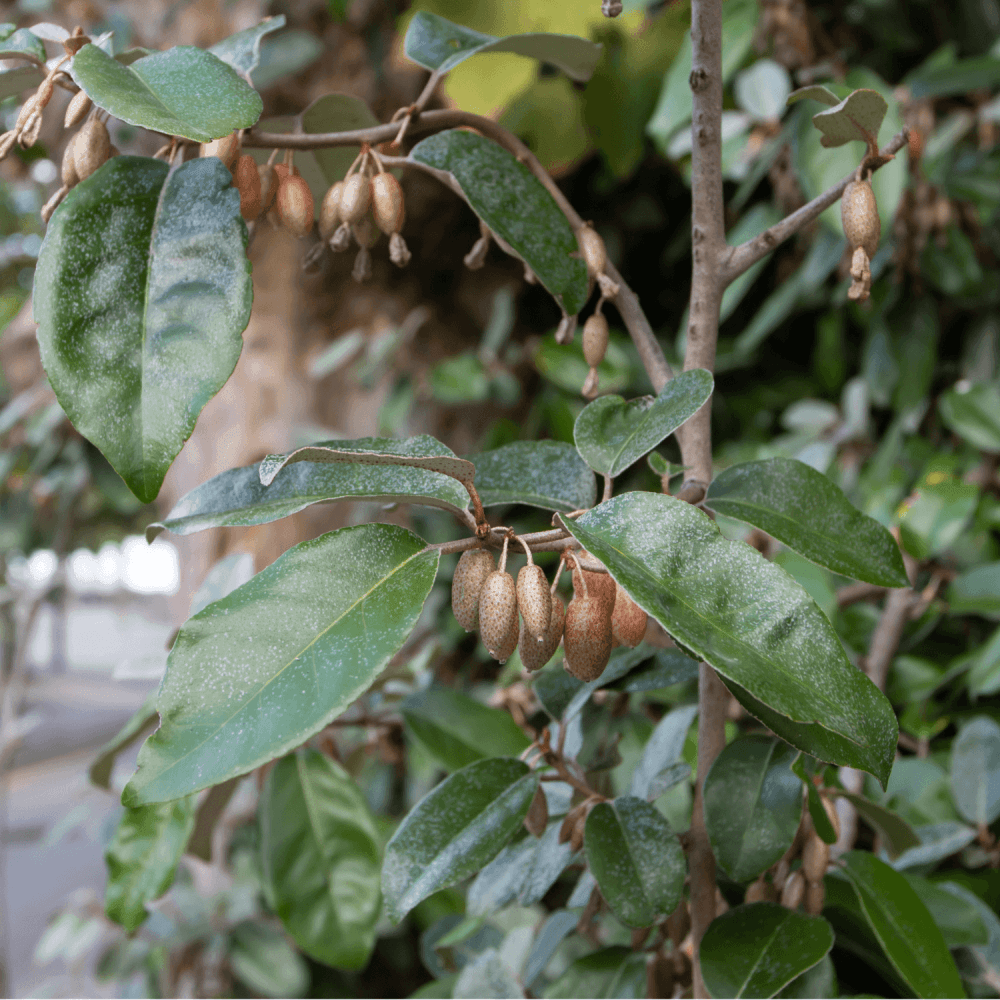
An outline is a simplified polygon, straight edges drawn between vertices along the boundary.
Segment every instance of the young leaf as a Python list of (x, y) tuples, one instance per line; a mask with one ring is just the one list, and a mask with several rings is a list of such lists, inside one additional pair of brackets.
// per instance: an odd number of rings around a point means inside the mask
[(328, 464), (302, 461), (284, 470), (267, 486), (261, 485), (258, 464), (223, 472), (181, 497), (162, 522), (150, 523), (145, 532), (149, 542), (165, 529), (181, 536), (214, 527), (247, 526), (266, 523), (285, 517), (314, 504), (350, 499), (413, 503), (437, 507), (459, 514), (468, 507), (469, 493), (453, 478), (433, 471), (396, 465), (377, 466), (359, 463)]
[(576, 236), (553, 198), (533, 174), (511, 154), (487, 138), (468, 131), (449, 130), (439, 133), (418, 143), (409, 154), (410, 158), (441, 172), (447, 184), (452, 177), (475, 214), (501, 237), (532, 270), (540, 282), (570, 315), (576, 314), (585, 303), (589, 291), (586, 266), (580, 256)]
[(591, 811), (586, 819), (584, 841), (587, 861), (605, 899), (619, 920), (631, 927), (645, 927), (673, 912), (680, 900), (687, 869), (684, 852), (666, 819), (653, 805), (633, 796), (621, 796), (610, 802), (599, 803)]
[(606, 502), (565, 526), (587, 549), (600, 559), (631, 597), (685, 647), (709, 662), (722, 676), (738, 699), (782, 739), (822, 760), (867, 770), (885, 784), (892, 766), (898, 729), (894, 711), (884, 695), (847, 660), (840, 640), (828, 620), (796, 582), (745, 543), (726, 540), (704, 514), (676, 498), (647, 493), (629, 493)]
[(172, 801), (126, 809), (105, 854), (108, 878), (105, 900), (106, 915), (131, 933), (149, 917), (146, 905), (165, 893), (173, 882), (177, 866), (194, 825), (195, 813), (195, 797), (191, 795)]
[(822, 134), (821, 144), (825, 147), (835, 147), (854, 140), (867, 141), (870, 137), (877, 142), (878, 133), (888, 108), (887, 102), (878, 91), (871, 89), (858, 89), (829, 110), (820, 112), (813, 116), (813, 123)]
[(821, 85), (811, 85), (793, 90), (787, 97), (786, 104), (790, 106), (802, 100), (811, 99), (820, 101), (832, 107), (840, 103), (841, 99), (825, 86)]
[(239, 210), (239, 195), (225, 166), (215, 157), (191, 160), (172, 171), (164, 162), (120, 155), (75, 187), (52, 217), (39, 256), (35, 279), (34, 309), (42, 360), (58, 400), (78, 431), (99, 448), (139, 500), (154, 501), (169, 466), (192, 431), (201, 409), (229, 378), (240, 355), (252, 299), (250, 268), (246, 255), (247, 232)]
[(332, 532), (293, 547), (242, 587), (201, 611), (182, 627), (171, 652), (156, 704), (163, 724), (140, 750), (137, 771), (122, 794), (125, 805), (164, 801), (244, 773), (295, 748), (337, 716), (368, 687), (402, 645), (417, 620), (437, 573), (438, 552), (426, 551), (422, 540), (404, 528), (382, 524), (368, 524)]
[(903, 876), (870, 853), (852, 850), (842, 857), (843, 870), (854, 889), (861, 909), (871, 929), (892, 965), (919, 997), (965, 997), (965, 992), (955, 964), (943, 936), (926, 907)]
[(964, 725), (952, 744), (951, 763), (951, 778), (952, 794), (959, 813), (971, 823), (989, 825), (1000, 816), (1000, 728), (994, 720), (986, 716), (979, 716)]
[(946, 426), (975, 447), (988, 452), (1000, 452), (1000, 391), (995, 384), (988, 383), (970, 384), (961, 383), (943, 394), (938, 401), (939, 413)]
[(285, 26), (286, 18), (282, 13), (278, 15), (266, 18), (256, 25), (231, 35), (209, 48), (208, 52), (227, 64), (245, 77), (249, 77), (260, 61), (261, 43), (265, 35), (276, 31)]
[(439, 889), (456, 884), (482, 868), (497, 855), (521, 825), (538, 785), (539, 777), (522, 762), (511, 758), (494, 758), (476, 762), (448, 777), (419, 802), (402, 821), (386, 848), (382, 874), (382, 884), (388, 916), (396, 923), (418, 903)]
[(117, 756), (135, 741), (145, 729), (154, 724), (157, 718), (155, 706), (156, 690), (154, 689), (147, 697), (143, 704), (130, 718), (115, 737), (103, 745), (87, 771), (91, 782), (98, 787), (110, 788), (110, 778)]
[(709, 926), (701, 943), (700, 964), (705, 984), (713, 997), (772, 997), (787, 984), (822, 960), (834, 945), (834, 934), (830, 924), (821, 917), (808, 916), (768, 901), (739, 906), (716, 918)]
[(69, 69), (73, 78), (97, 106), (123, 121), (168, 135), (176, 135), (202, 143), (231, 134), (234, 130), (251, 128), (260, 116), (263, 106), (260, 96), (232, 67), (210, 52), (191, 46), (179, 46), (141, 58), (126, 67), (92, 43), (77, 51)]
[(667, 382), (657, 397), (642, 397), (628, 402), (618, 396), (602, 396), (585, 407), (577, 419), (574, 428), (574, 439), (579, 453), (596, 472), (615, 477), (658, 445), (701, 408), (711, 395), (714, 383), (711, 374), (703, 369), (693, 369), (679, 374)]
[(540, 440), (515, 442), (490, 451), (468, 457), (476, 466), (475, 485), (484, 506), (518, 503), (564, 513), (592, 507), (597, 495), (594, 474), (572, 445), (565, 442)]
[(792, 844), (800, 822), (803, 804), (801, 780), (790, 770), (797, 753), (786, 744), (773, 738), (750, 735), (739, 739), (725, 747), (716, 759), (704, 782), (704, 804), (705, 822), (716, 861), (734, 882), (745, 882), (755, 878), (778, 861)]
[(401, 441), (392, 439), (370, 438), (329, 441), (299, 448), (285, 455), (268, 455), (259, 465), (260, 484), (268, 487), (285, 467), (300, 462), (331, 463), (349, 463), (376, 466), (399, 466), (423, 469), (452, 477), (461, 482), (472, 482), (475, 475), (475, 467), (471, 462), (456, 457), (450, 449), (428, 435), (421, 435)]
[(535, 59), (558, 68), (576, 82), (585, 83), (590, 79), (601, 57), (602, 46), (573, 35), (534, 33), (507, 36), (502, 38), (478, 32), (427, 11), (418, 11), (411, 21), (404, 40), (404, 50), (407, 57), (426, 69), (444, 74), (474, 55), (486, 52), (509, 52)]
[(889, 532), (875, 520), (860, 513), (837, 486), (826, 476), (800, 461), (780, 457), (739, 464), (723, 471), (711, 484), (705, 502), (713, 511), (757, 527), (812, 561), (838, 574), (886, 587), (905, 587), (909, 583), (898, 545)]
[(792, 764), (792, 770), (801, 780), (807, 792), (807, 803), (811, 819), (816, 832), (825, 843), (832, 844), (836, 842), (837, 838), (836, 832), (823, 804), (818, 791), (809, 774), (804, 767), (803, 759), (800, 755)]
[(666, 770), (672, 768), (682, 760), (682, 754), (688, 731), (697, 714), (697, 705), (688, 705), (675, 708), (662, 717), (647, 741), (642, 755), (632, 775), (630, 794), (643, 799), (649, 799), (656, 778)]
[(381, 903), (379, 837), (367, 803), (354, 781), (338, 764), (315, 751), (304, 749), (279, 761), (269, 773), (259, 804), (262, 863), (277, 915), (300, 948), (315, 959), (336, 968), (354, 970), (364, 968), (371, 955)]

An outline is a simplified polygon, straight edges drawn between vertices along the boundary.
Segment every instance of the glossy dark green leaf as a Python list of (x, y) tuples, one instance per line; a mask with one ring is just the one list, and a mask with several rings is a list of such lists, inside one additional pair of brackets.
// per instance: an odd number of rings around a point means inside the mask
[(530, 864), (538, 846), (538, 841), (525, 830), (497, 854), (478, 874), (469, 887), (466, 897), (466, 912), (471, 917), (488, 917), (516, 900), (525, 882)]
[(380, 911), (380, 844), (374, 821), (364, 796), (349, 775), (336, 763), (314, 750), (302, 750), (279, 761), (270, 771), (259, 804), (262, 861), (276, 913), (300, 948), (318, 961), (341, 969), (361, 969), (367, 964), (375, 942), (375, 927)]
[(775, 995), (784, 1000), (815, 1000), (815, 998), (834, 998), (839, 995), (835, 968), (832, 960), (828, 954), (820, 962), (796, 978)]
[(898, 545), (889, 532), (877, 521), (860, 513), (837, 486), (826, 476), (800, 461), (779, 457), (740, 464), (723, 471), (711, 484), (705, 504), (718, 513), (755, 526), (817, 564), (845, 576), (886, 587), (903, 587), (909, 584)]
[(422, 540), (403, 528), (382, 524), (369, 524), (332, 532), (293, 547), (241, 588), (192, 617), (182, 628), (173, 647), (156, 704), (163, 724), (139, 751), (138, 770), (122, 794), (125, 804), (162, 801), (235, 777), (293, 749), (336, 717), (371, 684), (404, 642), (418, 618), (437, 571), (438, 552), (426, 551)]
[(209, 48), (209, 52), (241, 74), (248, 76), (257, 66), (260, 60), (261, 43), (264, 36), (285, 26), (286, 17), (282, 14), (264, 19), (255, 26), (233, 34)]
[(108, 877), (105, 899), (105, 910), (109, 918), (132, 933), (149, 917), (146, 905), (165, 893), (173, 882), (176, 869), (194, 825), (195, 815), (195, 797), (191, 795), (172, 801), (126, 809), (105, 854)]
[(949, 949), (965, 946), (988, 944), (989, 933), (978, 909), (961, 895), (948, 890), (955, 887), (955, 883), (936, 883), (915, 874), (904, 874), (905, 879), (927, 908), (943, 936)]
[(889, 809), (867, 799), (862, 796), (847, 792), (838, 792), (839, 796), (848, 799), (854, 806), (860, 816), (881, 834), (890, 855), (895, 858), (906, 850), (919, 846), (920, 839), (913, 829), (901, 816)]
[(854, 91), (840, 103), (826, 111), (820, 112), (813, 116), (813, 123), (822, 134), (821, 142), (824, 147), (835, 147), (854, 140), (865, 141), (869, 135), (877, 142), (878, 133), (888, 109), (887, 102), (876, 89), (860, 89)]
[(834, 945), (834, 932), (826, 920), (787, 909), (775, 903), (761, 902), (739, 906), (716, 918), (709, 926), (701, 943), (700, 954), (701, 971), (707, 988), (713, 997), (750, 998), (766, 998), (775, 996), (786, 985), (822, 960)]
[(453, 130), (439, 133), (418, 143), (410, 153), (411, 158), (453, 179), (474, 212), (528, 264), (541, 283), (570, 315), (577, 313), (585, 303), (588, 291), (586, 266), (580, 257), (576, 236), (553, 198), (532, 173), (511, 154), (488, 139), (473, 132)]
[(528, 739), (508, 712), (487, 706), (451, 688), (434, 686), (410, 695), (399, 708), (409, 729), (426, 749), (449, 770), (457, 770), (486, 757), (519, 756), (530, 745)]
[(895, 715), (885, 696), (847, 660), (840, 640), (829, 621), (795, 581), (745, 543), (726, 540), (707, 516), (684, 502), (660, 494), (629, 493), (606, 502), (565, 527), (591, 552), (597, 556), (636, 602), (686, 648), (713, 665), (747, 709), (784, 740), (820, 759), (869, 771), (884, 784), (892, 768), (898, 731)]
[(623, 677), (606, 685), (611, 690), (633, 693), (654, 690), (694, 680), (698, 677), (698, 663), (676, 649), (657, 649), (651, 659), (642, 663)]
[(98, 106), (123, 121), (168, 135), (177, 135), (202, 143), (231, 134), (235, 130), (253, 127), (263, 108), (261, 98), (234, 68), (210, 52), (191, 46), (179, 46), (141, 58), (126, 67), (92, 43), (76, 52), (70, 70), (75, 81)]
[(88, 775), (91, 782), (99, 787), (110, 788), (110, 778), (117, 756), (137, 739), (145, 729), (154, 724), (157, 718), (155, 704), (157, 691), (154, 689), (116, 735), (102, 747), (88, 769)]
[(642, 799), (651, 799), (659, 796), (652, 795), (657, 776), (680, 763), (688, 732), (697, 714), (697, 705), (685, 705), (674, 708), (663, 716), (646, 742), (642, 755), (633, 772), (630, 793)]
[(801, 818), (803, 805), (802, 784), (791, 768), (797, 752), (781, 741), (763, 736), (749, 735), (734, 741), (722, 750), (705, 779), (704, 790), (705, 822), (716, 861), (734, 882), (745, 882), (755, 878), (778, 861), (792, 844)]
[(854, 889), (862, 911), (885, 954), (895, 969), (915, 992), (918, 997), (962, 997), (966, 995), (953, 959), (942, 934), (925, 905), (903, 876), (871, 854), (852, 850), (842, 857), (843, 870)]
[(952, 612), (958, 614), (978, 614), (994, 620), (1000, 619), (1000, 562), (992, 562), (979, 565), (958, 575), (951, 584), (946, 593)]
[(945, 393), (939, 399), (939, 412), (945, 424), (976, 448), (991, 452), (1000, 452), (1000, 391), (994, 383), (969, 384), (962, 383)]
[(521, 825), (538, 785), (539, 777), (522, 762), (511, 758), (495, 758), (476, 762), (448, 777), (419, 802), (404, 819), (387, 845), (382, 874), (382, 886), (389, 918), (397, 922), (418, 903), (439, 889), (456, 884), (488, 864), (508, 842)]
[(574, 440), (579, 453), (596, 472), (614, 477), (620, 474), (663, 441), (696, 412), (711, 396), (714, 384), (711, 374), (703, 369), (691, 369), (669, 379), (657, 397), (642, 397), (628, 401), (618, 396), (601, 396), (585, 407), (577, 419), (574, 429)]
[(951, 757), (951, 780), (952, 794), (959, 813), (971, 823), (988, 825), (1000, 816), (1000, 726), (989, 716), (979, 716), (965, 724), (952, 744)]
[(461, 481), (472, 482), (476, 469), (470, 461), (456, 457), (450, 449), (429, 435), (419, 435), (408, 439), (367, 438), (327, 441), (299, 448), (287, 454), (266, 456), (259, 465), (259, 477), (262, 485), (269, 486), (283, 469), (298, 462), (361, 464), (378, 467), (406, 467), (437, 472)]
[(252, 301), (250, 266), (246, 256), (247, 233), (229, 171), (214, 157), (191, 160), (173, 170), (156, 160), (121, 155), (75, 187), (53, 215), (40, 251), (35, 278), (34, 310), (43, 362), (56, 396), (75, 427), (102, 451), (135, 495), (145, 502), (154, 500), (171, 463), (191, 433), (201, 409), (229, 378), (239, 357)]
[(601, 802), (591, 810), (586, 820), (584, 842), (588, 866), (599, 886), (603, 897), (621, 922), (632, 927), (644, 927), (671, 913), (679, 903), (687, 870), (686, 860), (678, 839), (663, 816), (654, 806), (634, 796), (621, 796), (610, 802)]
[(227, 952), (227, 958), (236, 977), (255, 994), (266, 997), (303, 997), (308, 995), (310, 976), (309, 968), (304, 958), (293, 948), (279, 929), (257, 922), (246, 921), (233, 929)]
[(595, 503), (597, 494), (594, 474), (572, 445), (564, 442), (542, 440), (511, 443), (494, 450), (468, 457), (476, 466), (475, 485), (484, 506), (517, 503), (565, 513), (590, 507)]
[(215, 527), (246, 526), (266, 523), (285, 517), (314, 504), (349, 499), (412, 503), (438, 507), (459, 514), (468, 507), (469, 495), (465, 488), (453, 478), (433, 471), (402, 466), (379, 466), (356, 463), (333, 464), (302, 462), (285, 469), (267, 486), (261, 485), (258, 464), (221, 473), (180, 498), (162, 522), (155, 522), (146, 529), (147, 540), (151, 540), (164, 530), (181, 535)]

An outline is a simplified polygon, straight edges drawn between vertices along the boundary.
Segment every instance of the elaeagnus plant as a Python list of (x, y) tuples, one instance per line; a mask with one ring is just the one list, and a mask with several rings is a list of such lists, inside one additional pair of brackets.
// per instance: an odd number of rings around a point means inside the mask
[[(475, 271), (495, 249), (516, 259), (561, 310), (556, 343), (582, 342), (581, 407), (569, 442), (525, 441), (466, 458), (431, 436), (320, 441), (222, 474), (185, 495), (147, 534), (269, 523), (319, 501), (378, 500), (437, 508), (451, 516), (452, 539), (430, 542), (395, 523), (359, 523), (298, 544), (229, 594), (204, 605), (178, 630), (157, 696), (110, 754), (159, 716), (121, 798), (125, 810), (108, 850), (107, 917), (134, 933), (169, 886), (194, 829), (244, 775), (255, 773), (262, 896), (288, 936), (313, 960), (341, 969), (363, 969), (384, 929), (410, 918), (427, 923), (442, 899), (466, 912), (424, 940), (443, 996), (536, 996), (568, 967), (612, 973), (600, 996), (832, 996), (835, 934), (853, 936), (900, 993), (957, 997), (962, 991), (940, 898), (889, 863), (921, 841), (882, 798), (896, 755), (899, 724), (871, 664), (852, 662), (827, 614), (781, 562), (767, 558), (769, 539), (876, 594), (914, 595), (898, 540), (808, 463), (771, 456), (714, 469), (710, 418), (720, 314), (727, 288), (840, 200), (852, 281), (846, 300), (869, 300), (882, 227), (871, 177), (908, 144), (906, 128), (878, 147), (887, 101), (870, 87), (840, 95), (815, 84), (788, 95), (829, 105), (812, 118), (825, 147), (864, 143), (856, 169), (833, 187), (742, 241), (727, 242), (723, 195), (723, 0), (693, 0), (678, 99), (690, 103), (691, 282), (682, 358), (673, 366), (597, 229), (581, 217), (529, 147), (500, 123), (457, 107), (429, 108), (446, 73), (481, 52), (504, 51), (536, 58), (580, 85), (592, 78), (602, 47), (580, 37), (540, 33), (493, 38), (421, 10), (409, 21), (403, 52), (430, 73), (420, 97), (381, 124), (357, 98), (321, 96), (282, 133), (259, 122), (263, 104), (251, 81), (262, 38), (284, 23), (273, 17), (212, 47), (120, 52), (81, 29), (53, 42), (51, 25), (35, 39), (60, 51), (24, 57), (39, 75), (0, 151), (34, 144), (57, 89), (70, 95), (61, 188), (41, 212), (48, 225), (35, 276), (34, 311), (44, 368), (62, 409), (141, 501), (152, 502), (204, 406), (233, 374), (253, 305), (248, 249), (261, 226), (281, 226), (300, 241), (303, 267), (317, 269), (327, 255), (354, 249), (353, 277), (368, 280), (376, 253), (405, 268), (423, 236), (407, 222), (408, 175), (424, 174), (466, 203), (481, 227), (464, 263)], [(443, 684), (408, 687), (390, 673), (404, 660), (443, 561), (458, 554), (450, 592), (454, 617), (514, 679), (485, 704)], [(376, 823), (330, 734), (353, 725), (369, 735), (385, 760), (398, 762), (403, 730), (447, 774), (401, 804), (399, 822)], [(631, 400), (602, 391), (602, 367), (611, 348), (609, 313), (626, 328), (654, 392)], [(633, 743), (606, 740), (601, 719), (625, 717), (638, 693), (696, 683), (697, 701), (639, 721)], [(507, 905), (536, 906), (545, 896), (552, 912), (515, 951), (484, 918)], [(118, 155), (107, 126), (113, 119), (164, 137), (155, 157)], [(645, 457), (662, 478), (662, 491), (622, 490), (619, 478)], [(505, 521), (513, 503), (552, 514), (546, 530), (523, 532)], [(877, 831), (876, 851), (851, 851), (859, 815)], [(354, 162), (326, 175), (316, 152), (351, 149)], [(719, 531), (716, 516), (753, 526), (753, 546)], [(653, 450), (675, 434), (682, 466), (670, 467)], [(664, 805), (673, 789), (685, 790), (688, 812)], [(727, 718), (748, 727), (727, 745)], [(610, 775), (628, 757), (630, 784)]]

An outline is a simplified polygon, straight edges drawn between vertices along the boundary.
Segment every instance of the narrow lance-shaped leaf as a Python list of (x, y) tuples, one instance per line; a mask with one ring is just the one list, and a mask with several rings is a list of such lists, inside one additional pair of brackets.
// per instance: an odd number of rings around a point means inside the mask
[(565, 513), (591, 507), (596, 499), (596, 482), (593, 472), (574, 447), (566, 442), (542, 440), (515, 442), (469, 458), (476, 466), (475, 485), (484, 506), (517, 503)]
[(886, 587), (905, 587), (909, 583), (898, 544), (884, 527), (875, 520), (860, 513), (828, 477), (800, 461), (781, 457), (738, 464), (724, 471), (712, 482), (704, 503), (717, 513), (740, 520), (760, 529), (817, 564), (845, 576)]
[(489, 139), (472, 132), (449, 130), (430, 137), (417, 144), (410, 154), (410, 158), (440, 172), (445, 182), (454, 181), (476, 215), (530, 267), (541, 283), (571, 316), (584, 306), (588, 293), (587, 273), (574, 232), (552, 196), (532, 173), (511, 154)]
[(564, 527), (604, 564), (632, 598), (684, 647), (713, 665), (743, 705), (785, 741), (823, 760), (867, 770), (885, 784), (892, 766), (898, 732), (895, 714), (885, 696), (846, 659), (840, 639), (827, 619), (797, 582), (745, 543), (726, 540), (708, 517), (688, 504), (671, 497), (648, 493), (629, 493), (606, 502)]
[(201, 409), (229, 378), (239, 357), (252, 301), (250, 266), (246, 256), (247, 231), (239, 210), (239, 196), (224, 165), (215, 157), (191, 160), (173, 170), (156, 160), (121, 155), (73, 188), (52, 218), (40, 252), (35, 279), (34, 311), (43, 363), (55, 393), (74, 426), (101, 450), (135, 495), (146, 503), (156, 498), (167, 469), (191, 433)]
[(393, 525), (369, 524), (332, 532), (293, 547), (245, 585), (200, 612), (183, 626), (173, 647), (156, 704), (163, 724), (140, 750), (137, 772), (122, 794), (127, 806), (170, 799), (244, 773), (298, 746), (338, 715), (370, 685), (403, 643), (416, 622), (437, 573), (438, 553), (409, 531)]

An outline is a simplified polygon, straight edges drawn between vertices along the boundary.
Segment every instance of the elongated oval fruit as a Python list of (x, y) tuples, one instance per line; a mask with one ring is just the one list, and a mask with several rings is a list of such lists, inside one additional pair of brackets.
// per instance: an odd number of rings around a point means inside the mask
[(825, 795), (821, 795), (821, 801), (833, 828), (835, 836), (838, 840), (840, 836), (840, 822), (835, 803)]
[(249, 154), (244, 154), (238, 160), (234, 169), (234, 183), (240, 194), (240, 208), (243, 218), (248, 221), (252, 221), (258, 217), (261, 211), (262, 204), (260, 175), (256, 163)]
[(870, 259), (874, 257), (878, 249), (881, 232), (881, 226), (877, 203), (873, 190), (868, 180), (850, 182), (845, 189), (841, 202), (842, 223), (845, 234), (852, 248), (863, 247)]
[(344, 181), (338, 181), (331, 186), (326, 193), (320, 207), (318, 226), (320, 238), (327, 241), (333, 234), (342, 220), (340, 215), (341, 199), (344, 187)]
[(594, 278), (603, 271), (607, 260), (607, 253), (603, 238), (588, 224), (584, 224), (577, 232), (578, 242), (590, 277)]
[(517, 617), (515, 614), (515, 623), (504, 638), (499, 647), (492, 655), (502, 664), (506, 662), (518, 646), (519, 634), (519, 630)]
[(497, 568), (493, 553), (479, 548), (463, 552), (457, 564), (452, 584), (452, 610), (457, 621), (468, 632), (476, 631), (479, 623), (479, 596), (487, 577)]
[(596, 680), (603, 672), (608, 662), (612, 647), (610, 617), (599, 598), (587, 597), (578, 592), (570, 602), (566, 612), (564, 628), (564, 666), (569, 673), (585, 682)]
[(276, 207), (280, 220), (285, 227), (297, 237), (302, 238), (311, 231), (314, 217), (314, 201), (310, 188), (303, 178), (289, 174), (282, 179), (279, 185), (276, 197)]
[(358, 173), (352, 175), (345, 180), (340, 205), (340, 216), (345, 222), (354, 223), (360, 221), (366, 214), (371, 204), (372, 196), (372, 188), (370, 178)]
[(231, 170), (240, 153), (241, 145), (238, 133), (234, 131), (232, 134), (201, 145), (200, 150), (200, 157), (216, 156)]
[(519, 610), (524, 620), (528, 633), (537, 641), (541, 641), (546, 634), (551, 616), (552, 602), (548, 582), (541, 567), (534, 564), (522, 567), (518, 574), (516, 588)]
[(805, 892), (805, 908), (806, 912), (812, 915), (817, 915), (821, 914), (824, 906), (825, 898), (825, 886), (823, 881), (808, 883)]
[(405, 212), (402, 188), (396, 178), (391, 173), (379, 173), (371, 181), (372, 208), (375, 221), (381, 231), (388, 235), (399, 232), (402, 228), (405, 217)]
[(748, 904), (753, 903), (766, 901), (770, 899), (770, 887), (762, 874), (758, 879), (751, 883), (746, 890), (744, 902)]
[(511, 629), (515, 630), (515, 646), (516, 644), (517, 614), (516, 586), (512, 576), (505, 571), (495, 570), (486, 578), (479, 596), (479, 627), (482, 640), (487, 649), (494, 658), (499, 658), (498, 654), (510, 639)]
[(74, 146), (76, 135), (70, 137), (65, 148), (61, 166), (61, 174), (62, 184), (67, 187), (72, 187), (80, 181), (76, 171), (74, 159)]
[(279, 179), (276, 165), (263, 164), (258, 166), (258, 172), (260, 180), (261, 194), (261, 212), (267, 211), (271, 206), (276, 195)]
[[(574, 596), (580, 595), (587, 596), (598, 601), (607, 618), (609, 627), (617, 598), (617, 582), (607, 573), (575, 568), (572, 575), (572, 579), (574, 590)], [(586, 589), (581, 581), (581, 575), (586, 584)]]
[(76, 127), (89, 112), (92, 106), (92, 101), (84, 90), (80, 90), (74, 96), (67, 107), (64, 119), (64, 127), (68, 129)]
[(96, 118), (90, 118), (76, 135), (73, 142), (75, 172), (82, 182), (106, 162), (110, 155), (111, 146), (109, 133), (104, 123)]
[(806, 888), (806, 881), (801, 870), (797, 870), (788, 875), (782, 890), (780, 901), (781, 905), (792, 910), (797, 910), (803, 901)]
[(555, 653), (563, 637), (566, 607), (561, 595), (555, 594), (551, 596), (551, 610), (549, 624), (544, 636), (540, 642), (528, 633), (522, 616), (518, 648), (521, 660), (528, 671), (536, 671), (545, 666)]
[(597, 368), (604, 359), (608, 344), (609, 336), (609, 330), (607, 320), (602, 314), (594, 313), (585, 322), (582, 335), (582, 342), (584, 357), (588, 365), (592, 368)]
[(825, 875), (829, 860), (829, 847), (814, 830), (807, 838), (802, 853), (802, 870), (807, 880), (812, 883), (820, 882)]
[(616, 596), (612, 619), (612, 632), (613, 640), (618, 644), (634, 648), (643, 640), (646, 631), (647, 619), (646, 613), (636, 604), (620, 586), (616, 585)]

